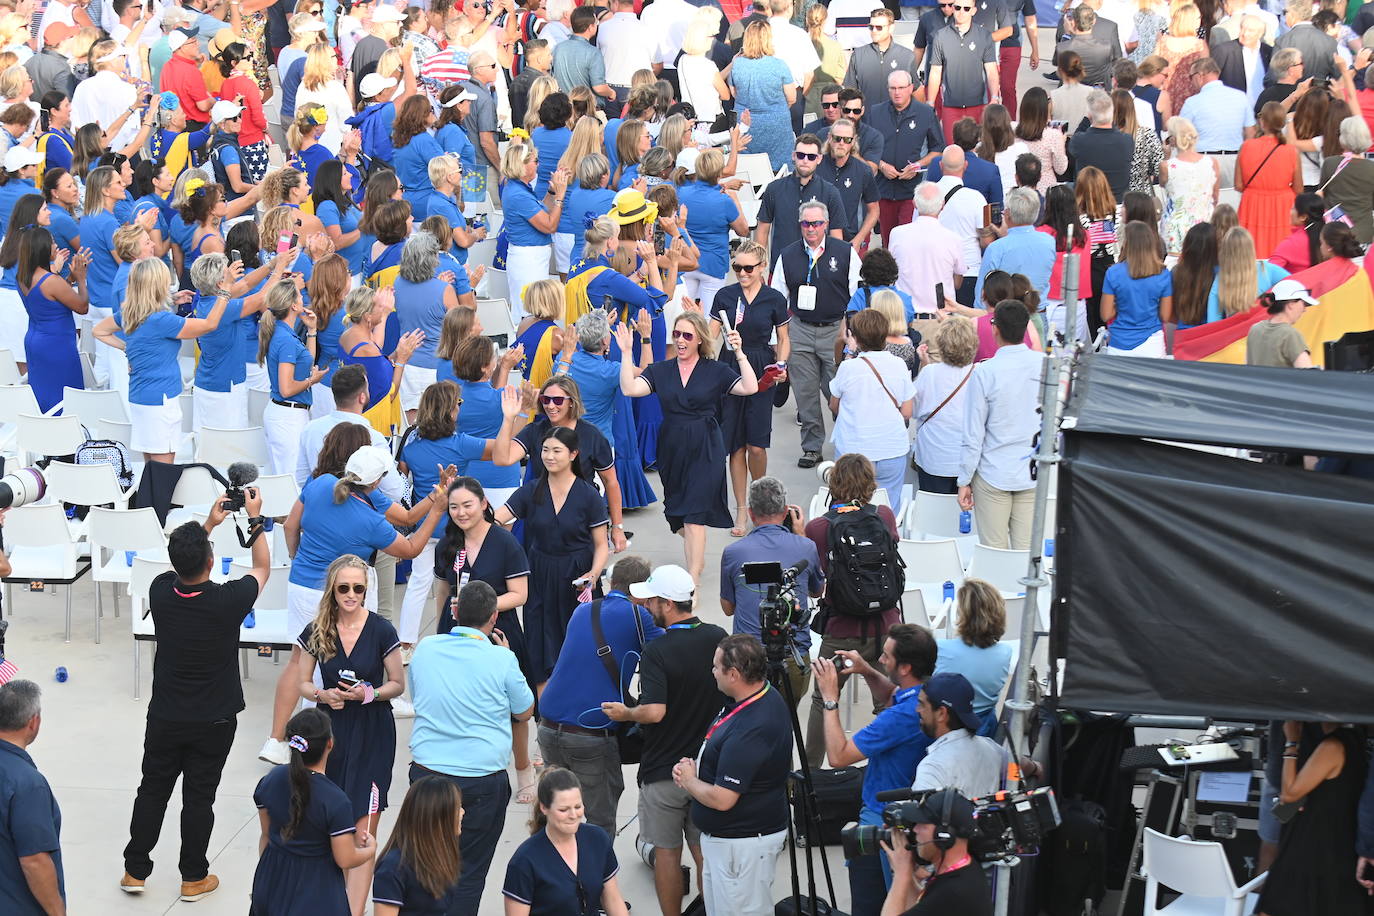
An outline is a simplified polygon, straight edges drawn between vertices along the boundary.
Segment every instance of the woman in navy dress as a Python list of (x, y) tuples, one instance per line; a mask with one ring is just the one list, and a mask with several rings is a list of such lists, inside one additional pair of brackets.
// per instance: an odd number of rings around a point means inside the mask
[[(41, 411), (46, 412), (62, 401), (65, 387), (80, 389), (84, 387), (83, 375), (72, 318), (73, 313), (84, 316), (89, 310), (86, 285), (86, 273), (90, 258), (89, 252), (82, 250), (73, 260), (70, 273), (76, 287), (53, 272), (53, 254), (56, 249), (50, 231), (40, 225), (19, 230), (18, 257), (15, 266), (19, 292), (28, 318), (28, 327), (25, 337), (25, 352), (31, 356), (28, 365), (28, 380)], [(61, 269), (62, 256), (56, 269)]]
[(532, 836), (520, 845), (509, 861), (502, 892), (505, 898), (505, 916), (598, 916), (628, 916), (628, 909), (617, 884), (618, 863), (610, 836), (601, 828), (583, 821), (584, 810), (579, 780), (570, 770), (554, 767), (545, 772), (538, 785), (538, 803), (532, 823)]
[(759, 386), (737, 330), (728, 330), (725, 336), (737, 361), (738, 371), (709, 356), (709, 329), (706, 319), (697, 311), (686, 311), (675, 320), (671, 337), (676, 358), (650, 364), (640, 371), (627, 356), (632, 342), (630, 329), (622, 325), (615, 332), (622, 351), (621, 386), (624, 393), (633, 398), (657, 392), (665, 417), (658, 438), (659, 472), (663, 487), (664, 511), (672, 531), (683, 535), (686, 566), (697, 582), (704, 567), (706, 527), (728, 528), (733, 524), (728, 507), (725, 482), (726, 450), (717, 415), (722, 395), (745, 397), (756, 393)]
[(253, 795), (261, 821), (260, 857), (253, 880), (250, 916), (349, 916), (350, 910), (343, 871), (372, 862), (376, 849), (375, 840), (368, 832), (358, 834), (347, 795), (324, 774), (333, 744), (330, 718), (315, 708), (305, 708), (287, 723), (290, 764), (275, 767), (259, 781)]
[[(526, 549), (530, 560), (530, 595), (524, 613), (528, 658), (538, 692), (550, 676), (563, 642), (568, 621), (581, 600), (590, 600), (609, 556), (609, 544), (603, 529), (608, 523), (605, 502), (593, 486), (573, 471), (579, 451), (579, 435), (565, 426), (546, 427), (540, 444), (541, 472), (538, 479), (522, 485), (496, 513), (495, 520), (504, 526), (519, 518), (525, 520)], [(503, 411), (508, 420), (502, 435), (521, 407), (520, 397), (509, 388), (503, 396)]]
[(461, 833), (462, 807), (461, 791), (450, 778), (429, 774), (412, 783), (401, 806), (396, 823), (378, 862), (372, 892), (374, 916), (446, 916), (457, 904), (456, 893), (461, 865), (458, 837)]
[[(297, 637), (301, 649), (298, 666), (300, 694), (330, 716), (335, 746), (325, 770), (327, 777), (345, 792), (358, 833), (367, 833), (372, 786), (377, 787), (379, 811), (385, 810), (395, 756), (396, 732), (390, 701), (404, 691), (404, 671), (396, 631), (388, 621), (364, 608), (369, 566), (359, 557), (348, 553), (330, 564), (318, 615)], [(355, 912), (361, 910), (371, 883), (371, 860), (347, 870), (348, 896)], [(318, 665), (322, 687), (315, 686), (314, 677)]]
[[(766, 366), (776, 362), (785, 368), (778, 381), (786, 379), (785, 365), (790, 349), (788, 326), (790, 320), (787, 297), (764, 282), (767, 256), (763, 247), (751, 241), (743, 241), (736, 250), (732, 267), (740, 281), (719, 289), (710, 308), (712, 338), (718, 336), (724, 327), (732, 327), (740, 333), (745, 353), (757, 378), (762, 378)], [(730, 535), (741, 538), (746, 532), (745, 501), (748, 483), (767, 474), (768, 449), (770, 445), (774, 393), (766, 390), (742, 399), (725, 398), (721, 406), (721, 425), (735, 500), (736, 521)], [(718, 356), (723, 362), (737, 358), (732, 351), (724, 350)], [(770, 342), (776, 332), (776, 345)]]

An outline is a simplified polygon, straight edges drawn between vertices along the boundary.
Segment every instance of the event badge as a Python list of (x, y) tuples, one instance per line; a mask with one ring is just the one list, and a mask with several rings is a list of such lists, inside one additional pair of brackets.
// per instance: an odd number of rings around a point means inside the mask
[(801, 285), (797, 291), (797, 310), (814, 311), (816, 307), (816, 288), (811, 285)]

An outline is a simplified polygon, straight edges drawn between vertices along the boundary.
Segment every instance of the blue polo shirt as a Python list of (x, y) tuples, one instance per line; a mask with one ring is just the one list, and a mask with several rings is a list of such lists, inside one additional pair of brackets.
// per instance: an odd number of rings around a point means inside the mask
[[(217, 328), (199, 338), (200, 356), (196, 366), (194, 386), (205, 391), (229, 392), (234, 384), (246, 380), (246, 368), (239, 342), (243, 330), (240, 323), (244, 301), (240, 298), (229, 300)], [(194, 317), (205, 319), (213, 309), (216, 297), (197, 294), (194, 307)]]
[(687, 227), (700, 252), (699, 270), (710, 277), (725, 278), (729, 259), (729, 225), (741, 215), (734, 201), (718, 186), (697, 180), (678, 188), (679, 201), (688, 208)]
[(510, 245), (524, 247), (548, 245), (551, 241), (551, 236), (536, 229), (529, 222), (530, 218), (544, 211), (542, 205), (529, 185), (521, 181), (508, 180), (502, 189), (501, 197), (505, 218), (505, 227)]
[[(471, 461), (481, 459), (486, 445), (486, 440), (458, 432), (450, 436), (440, 439), (425, 439), (416, 434), (407, 439), (399, 457), (407, 465), (414, 483), (413, 492), (420, 498), (430, 493), (439, 481), (438, 466), (456, 465), (460, 475), (467, 475), (467, 466)], [(442, 531), (435, 533), (436, 539)]]
[[(574, 242), (582, 238), (588, 216), (598, 217), (609, 213), (614, 203), (615, 191), (609, 188), (584, 188), (579, 183), (568, 188), (565, 204), (561, 212), (558, 227), (558, 233), (574, 235)], [(689, 209), (689, 219), (694, 211)], [(575, 250), (573, 260), (577, 259)]]
[(308, 378), (313, 368), (313, 360), (307, 348), (296, 335), (294, 329), (279, 320), (273, 330), (266, 356), (265, 365), (269, 378), (272, 400), (287, 400), (308, 405), (312, 404), (312, 395), (309, 388), (288, 398), (281, 393), (278, 367), (282, 362), (294, 365), (293, 380), (300, 381)]
[[(765, 587), (745, 585), (742, 567), (746, 562), (780, 562), (784, 570), (802, 560), (808, 561), (807, 569), (797, 580), (797, 597), (804, 609), (809, 607), (808, 595), (819, 593), (825, 583), (815, 545), (809, 538), (797, 535), (780, 525), (769, 524), (759, 526), (742, 539), (726, 547), (721, 556), (720, 598), (734, 603), (733, 634), (745, 633), (758, 637), (760, 633), (759, 606)], [(805, 627), (797, 627), (795, 640), (800, 647), (809, 648), (811, 641), (811, 631)]]
[(178, 336), (184, 325), (184, 319), (169, 311), (152, 312), (134, 331), (126, 335), (126, 353), (130, 373), (129, 402), (133, 404), (161, 406), (167, 398), (175, 398), (182, 392), (183, 383), (177, 358), (181, 350)]
[(333, 490), (339, 479), (333, 474), (323, 474), (306, 483), (298, 499), (303, 507), (300, 525), (301, 530), (298, 548), (290, 569), (289, 582), (318, 590), (324, 587), (328, 568), (333, 561), (344, 554), (354, 554), (366, 560), (395, 541), (398, 532), (385, 520), (384, 512), (390, 501), (379, 507), (376, 502), (351, 495), (341, 503), (334, 503)]
[[(91, 250), (92, 257), (87, 276), (87, 288), (90, 303), (109, 303), (111, 286), (117, 265), (114, 253), (114, 233), (122, 223), (111, 213), (103, 209), (94, 214), (83, 216), (79, 224), (79, 232), (82, 246)], [(188, 246), (183, 246), (183, 250), (189, 251)]]
[(11, 916), (42, 916), (46, 912), (29, 890), (19, 862), (20, 858), (46, 852), (52, 855), (60, 891), (65, 899), (65, 887), (60, 844), (61, 812), (50, 787), (26, 750), (0, 739), (0, 911)]
[(917, 766), (925, 756), (930, 740), (921, 729), (918, 704), (921, 687), (916, 686), (897, 690), (893, 695), (891, 705), (880, 712), (876, 718), (853, 736), (853, 744), (868, 760), (862, 795), (864, 807), (879, 813), (885, 805), (876, 799), (878, 792), (909, 788), (914, 780)]
[[(325, 227), (337, 227), (342, 234), (347, 234), (357, 230), (361, 212), (355, 207), (349, 207), (346, 212), (340, 213), (337, 203), (331, 200), (325, 200), (317, 209), (316, 214)], [(356, 274), (361, 273), (371, 245), (367, 238), (362, 234), (353, 244), (338, 250), (338, 254), (347, 260), (350, 272)]]
[(529, 710), (535, 698), (519, 667), (518, 658), (507, 648), (495, 645), (480, 631), (457, 625), (449, 634), (433, 636), (418, 643), (408, 673), (416, 710), (410, 745), (412, 761), (428, 769), (451, 776), (477, 777), (505, 771), (511, 759), (511, 716)]
[[(453, 196), (435, 190), (429, 197), (425, 217), (439, 215), (444, 217), (448, 222), (451, 229), (466, 229), (468, 224), (462, 213), (459, 205)], [(456, 248), (455, 256), (458, 263), (466, 265), (468, 257), (468, 250), (464, 248)]]
[(1116, 316), (1110, 326), (1110, 344), (1113, 348), (1134, 349), (1143, 343), (1153, 334), (1162, 329), (1159, 307), (1161, 299), (1172, 295), (1172, 272), (1166, 269), (1146, 278), (1132, 278), (1124, 261), (1111, 266), (1106, 272), (1102, 293), (1115, 296)]
[(53, 203), (49, 208), (51, 224), (49, 228), (55, 243), (58, 247), (66, 250), (69, 255), (76, 251), (72, 241), (79, 237), (80, 231), (77, 222), (65, 208)]
[(540, 703), (540, 717), (550, 721), (587, 728), (609, 728), (613, 723), (599, 710), (602, 702), (622, 702), (638, 661), (639, 638), (633, 615), (638, 613), (647, 643), (664, 634), (646, 610), (632, 603), (626, 594), (612, 589), (601, 602), (601, 625), (614, 662), (620, 675), (620, 683), (614, 683), (597, 653), (598, 647), (592, 625), (591, 603), (580, 604), (570, 618), (558, 660)]
[(855, 313), (870, 307), (872, 298), (878, 293), (886, 291), (895, 293), (901, 301), (903, 306), (906, 321), (909, 325), (915, 319), (915, 310), (911, 297), (906, 293), (892, 286), (879, 286), (877, 287), (864, 287), (857, 290), (849, 302), (846, 310), (847, 314)]

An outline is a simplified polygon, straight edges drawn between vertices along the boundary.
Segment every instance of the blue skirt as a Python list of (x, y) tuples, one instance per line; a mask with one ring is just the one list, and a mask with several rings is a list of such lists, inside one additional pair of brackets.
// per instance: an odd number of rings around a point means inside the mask
[(636, 509), (651, 505), (658, 499), (644, 472), (633, 414), (633, 400), (618, 392), (613, 415), (613, 443), (615, 451), (615, 466), (621, 493), (623, 509)]
[(253, 880), (250, 916), (350, 916), (344, 874), (331, 856), (297, 856), (269, 843), (259, 859)]

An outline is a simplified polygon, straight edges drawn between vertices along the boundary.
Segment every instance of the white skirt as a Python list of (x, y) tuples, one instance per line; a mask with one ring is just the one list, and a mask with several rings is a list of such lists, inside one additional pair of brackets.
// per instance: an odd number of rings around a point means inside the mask
[(175, 453), (183, 435), (182, 427), (183, 415), (179, 398), (166, 396), (162, 405), (145, 405), (129, 403), (128, 408), (132, 427), (129, 445), (133, 451), (149, 454), (166, 454)]
[(28, 326), (28, 316), (19, 293), (15, 290), (0, 289), (0, 347), (11, 351), (17, 363), (26, 363), (24, 340)]
[[(297, 584), (289, 581), (287, 587), (287, 633), (293, 640), (298, 639), (304, 628), (315, 620), (324, 591)], [(364, 606), (368, 611), (376, 612), (378, 594), (376, 572), (373, 567), (369, 567), (367, 575), (368, 581), (368, 591), (364, 598)]]
[(523, 291), (528, 285), (549, 277), (549, 266), (551, 254), (551, 246), (546, 244), (537, 246), (523, 246), (509, 245), (506, 264), (508, 288), (513, 321), (518, 325), (527, 315), (523, 305)]
[(1166, 350), (1163, 329), (1155, 332), (1135, 348), (1129, 349), (1116, 348), (1108, 345), (1105, 350), (1107, 354), (1141, 357), (1166, 358)]
[(566, 274), (570, 268), (571, 253), (577, 237), (571, 233), (555, 233), (553, 237), (553, 251), (556, 270), (562, 274)]
[(301, 433), (310, 420), (309, 410), (285, 407), (269, 401), (264, 410), (263, 425), (272, 464), (270, 473), (276, 475), (294, 475), (300, 445)]
[(402, 375), (399, 394), (402, 411), (408, 411), (417, 409), (424, 390), (437, 381), (437, 369), (416, 366), (412, 363), (407, 365)]
[(198, 387), (193, 387), (193, 430), (198, 434), (204, 426), (219, 429), (242, 429), (248, 427), (247, 389), (244, 383), (235, 383), (228, 392), (209, 391)]
[(245, 382), (246, 387), (270, 391), (270, 380), (264, 365), (254, 362), (247, 362), (245, 366), (246, 377)]

